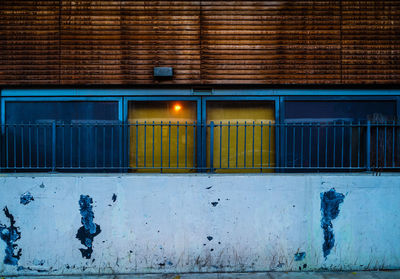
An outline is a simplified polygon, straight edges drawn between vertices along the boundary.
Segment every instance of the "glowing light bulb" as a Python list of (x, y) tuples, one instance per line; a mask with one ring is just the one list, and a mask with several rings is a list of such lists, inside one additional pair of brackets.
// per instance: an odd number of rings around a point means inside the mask
[(181, 105), (177, 104), (174, 106), (174, 110), (177, 112), (178, 112), (182, 109)]

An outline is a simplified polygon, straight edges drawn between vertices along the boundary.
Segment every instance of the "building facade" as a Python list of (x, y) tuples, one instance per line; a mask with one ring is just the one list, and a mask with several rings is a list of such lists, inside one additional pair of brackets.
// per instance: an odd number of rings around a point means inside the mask
[(400, 233), (397, 198), (400, 163), (400, 83), (399, 4), (395, 1), (145, 1), (4, 1), (0, 2), (1, 193), (0, 206), (4, 209), (0, 221), (4, 257), (0, 273), (8, 275), (45, 273), (49, 274), (175, 272), (334, 270), (400, 268), (400, 255), (395, 248)]

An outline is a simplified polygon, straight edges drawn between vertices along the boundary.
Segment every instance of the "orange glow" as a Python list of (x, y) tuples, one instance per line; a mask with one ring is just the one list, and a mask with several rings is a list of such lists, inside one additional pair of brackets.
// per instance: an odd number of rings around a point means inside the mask
[(178, 112), (182, 109), (181, 105), (177, 104), (174, 106), (174, 110), (177, 112)]

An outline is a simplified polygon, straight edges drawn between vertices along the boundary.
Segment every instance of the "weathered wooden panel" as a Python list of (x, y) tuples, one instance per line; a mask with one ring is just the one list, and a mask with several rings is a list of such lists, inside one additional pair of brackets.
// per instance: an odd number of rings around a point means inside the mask
[(0, 84), (58, 84), (60, 76), (59, 46), (59, 12), (58, 5), (59, 1), (18, 1), (2, 0), (0, 3)]
[[(0, 8), (0, 85), (39, 84), (81, 85), (88, 84), (210, 84), (327, 84), (400, 83), (400, 5), (399, 1), (375, 0), (365, 0), (329, 1), (325, 0), (277, 1), (127, 1), (61, 0), (57, 1), (1, 0)], [(153, 69), (157, 66), (169, 66), (174, 68), (174, 79), (161, 81), (153, 79)]]
[(340, 9), (338, 1), (203, 1), (202, 14), (202, 80), (207, 83), (249, 83), (272, 84), (333, 83), (340, 83)]

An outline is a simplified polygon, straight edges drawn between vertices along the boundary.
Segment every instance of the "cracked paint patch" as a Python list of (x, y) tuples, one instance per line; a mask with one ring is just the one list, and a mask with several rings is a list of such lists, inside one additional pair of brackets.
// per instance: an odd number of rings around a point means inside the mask
[(96, 237), (101, 231), (100, 225), (94, 223), (93, 218), (94, 220), (94, 215), (92, 205), (93, 201), (91, 197), (87, 195), (81, 195), (79, 202), (80, 208), (80, 212), (82, 217), (81, 219), (82, 227), (80, 227), (75, 237), (80, 240), (82, 244), (87, 248), (85, 249), (81, 248), (80, 250), (83, 258), (90, 259), (93, 251), (93, 243), (94, 237)]
[(6, 217), (10, 220), (10, 225), (8, 228), (6, 225), (0, 224), (0, 237), (6, 244), (4, 263), (5, 264), (17, 266), (20, 258), (22, 254), (22, 249), (18, 249), (18, 245), (14, 243), (21, 238), (21, 233), (15, 225), (15, 220), (13, 215), (9, 211), (6, 206), (3, 210)]
[(30, 192), (26, 192), (20, 196), (20, 203), (24, 205), (26, 205), (30, 203), (32, 201), (34, 201), (34, 198)]
[(341, 193), (337, 193), (334, 188), (333, 188), (328, 191), (320, 194), (321, 198), (321, 212), (322, 216), (321, 221), (321, 227), (323, 230), (324, 235), (323, 252), (326, 261), (328, 255), (330, 254), (331, 250), (334, 246), (335, 242), (335, 238), (333, 228), (332, 220), (336, 219), (340, 211), (339, 206), (344, 200), (345, 196)]

